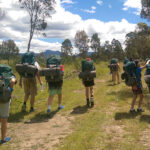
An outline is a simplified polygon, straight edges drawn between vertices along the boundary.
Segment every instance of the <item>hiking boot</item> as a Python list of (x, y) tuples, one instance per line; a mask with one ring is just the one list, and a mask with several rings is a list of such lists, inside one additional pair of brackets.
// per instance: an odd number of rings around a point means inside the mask
[(34, 112), (34, 108), (32, 106), (30, 109), (30, 112)]
[(145, 111), (141, 108), (139, 108), (138, 107), (137, 112), (143, 112)]
[(58, 110), (64, 109), (64, 106), (62, 105), (58, 107)]
[(135, 111), (135, 109), (130, 109), (130, 113), (134, 113)]
[(90, 103), (88, 99), (87, 101), (87, 107), (91, 106), (90, 105)]
[(22, 108), (22, 112), (25, 112), (26, 110), (26, 105), (23, 105)]
[(50, 109), (47, 109), (47, 115), (50, 115), (51, 111)]

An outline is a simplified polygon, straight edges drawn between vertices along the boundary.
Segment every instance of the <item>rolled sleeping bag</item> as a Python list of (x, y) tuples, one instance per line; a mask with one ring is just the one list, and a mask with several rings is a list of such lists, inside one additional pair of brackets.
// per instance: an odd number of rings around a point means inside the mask
[(31, 74), (36, 75), (36, 74), (38, 70), (36, 67), (37, 66), (32, 65), (22, 64), (16, 64), (16, 71), (21, 75), (26, 74), (24, 73)]
[(57, 67), (53, 68), (45, 68), (40, 70), (39, 72), (40, 76), (51, 76), (60, 75), (58, 74), (62, 75), (62, 70), (61, 72), (60, 67)]
[(93, 78), (91, 79), (96, 78), (96, 71), (92, 71), (88, 72), (89, 71), (85, 72), (81, 72), (80, 71), (79, 76), (80, 79)]

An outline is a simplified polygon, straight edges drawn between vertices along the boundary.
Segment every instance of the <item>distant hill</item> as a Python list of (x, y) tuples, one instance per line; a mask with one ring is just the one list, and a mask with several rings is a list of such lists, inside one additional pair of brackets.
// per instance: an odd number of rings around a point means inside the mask
[[(61, 55), (61, 52), (60, 51), (46, 50), (43, 52), (45, 57), (46, 57), (50, 55)], [(89, 57), (92, 53), (93, 52), (88, 52), (87, 56), (88, 55)], [(39, 53), (35, 53), (35, 55), (39, 55)], [(20, 55), (23, 55), (23, 53), (20, 53)], [(79, 56), (79, 54), (76, 54), (76, 56)]]
[(61, 52), (59, 51), (46, 50), (44, 53), (45, 57), (47, 57), (49, 55), (61, 55)]
[[(46, 57), (50, 55), (61, 55), (61, 52), (59, 51), (47, 50), (46, 50), (43, 52), (45, 56)], [(20, 53), (21, 57), (24, 53)], [(39, 53), (35, 53), (35, 55), (39, 55)]]

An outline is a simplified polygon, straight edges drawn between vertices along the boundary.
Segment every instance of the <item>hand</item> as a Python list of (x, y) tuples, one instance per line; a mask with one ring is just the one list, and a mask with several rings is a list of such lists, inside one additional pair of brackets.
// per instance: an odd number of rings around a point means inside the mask
[(40, 82), (41, 87), (43, 84), (43, 82)]

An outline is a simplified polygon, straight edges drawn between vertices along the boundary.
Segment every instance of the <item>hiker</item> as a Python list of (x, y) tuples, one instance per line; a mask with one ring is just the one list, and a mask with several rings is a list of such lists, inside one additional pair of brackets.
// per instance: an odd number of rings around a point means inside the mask
[(82, 82), (85, 87), (85, 93), (87, 106), (90, 107), (90, 106), (93, 107), (94, 105), (94, 97), (93, 86), (95, 85), (94, 83), (94, 79), (96, 76), (96, 71), (95, 67), (91, 58), (86, 58), (86, 60), (83, 60), (82, 63), (82, 71), (79, 75), (79, 78), (83, 79), (82, 80)]
[(120, 76), (119, 78), (120, 65), (117, 59), (115, 58), (113, 58), (110, 63), (111, 64), (107, 66), (109, 67), (112, 74), (112, 77), (113, 85), (116, 85), (116, 77), (117, 79), (117, 83), (120, 84)]
[[(26, 111), (26, 103), (29, 98), (29, 96), (31, 96), (30, 99), (30, 112), (32, 112), (34, 111), (34, 107), (35, 97), (37, 94), (37, 87), (36, 76), (38, 80), (41, 86), (42, 86), (42, 83), (39, 75), (39, 71), (40, 67), (37, 61), (35, 61), (35, 56), (33, 52), (29, 52), (25, 53), (22, 57), (22, 59), (21, 64), (16, 65), (16, 70), (19, 72), (20, 76), (20, 80), (19, 84), (22, 89), (22, 81), (24, 86), (24, 91), (25, 95), (24, 98), (24, 102), (22, 106), (22, 111)], [(18, 66), (18, 70), (17, 68)]]
[(49, 87), (49, 91), (48, 104), (47, 114), (50, 115), (51, 111), (51, 108), (54, 96), (57, 95), (58, 95), (58, 110), (60, 110), (64, 108), (64, 106), (62, 104), (62, 90), (63, 82), (64, 68), (62, 64), (61, 65), (61, 60), (60, 56), (54, 55), (50, 55), (48, 59), (47, 58), (46, 67), (48, 68), (46, 68), (42, 70), (41, 69), (40, 75), (45, 76), (47, 82)]
[(137, 98), (139, 94), (140, 97), (138, 105), (137, 112), (144, 112), (144, 111), (141, 107), (144, 95), (143, 97), (142, 84), (141, 78), (142, 76), (141, 72), (144, 71), (142, 70), (146, 68), (146, 66), (150, 61), (147, 61), (145, 65), (143, 66), (142, 67), (139, 60), (137, 60), (135, 61), (136, 67), (136, 72), (135, 70), (136, 80), (136, 85), (133, 85), (132, 88), (133, 94), (133, 98), (132, 100), (130, 112), (133, 113), (131, 112), (135, 112), (134, 106)]
[[(146, 66), (146, 70), (144, 75), (144, 79), (146, 83), (150, 93), (150, 64), (149, 62)], [(150, 59), (148, 58), (147, 57), (146, 61), (149, 61)]]
[(11, 94), (13, 90), (13, 86), (17, 83), (16, 77), (13, 75), (11, 67), (7, 66), (9, 65), (4, 65), (0, 64), (0, 114), (1, 130), (1, 136), (0, 145), (5, 143), (11, 140), (11, 138), (10, 137), (6, 137), (7, 128), (7, 124), (9, 115), (9, 112), (11, 100)]

